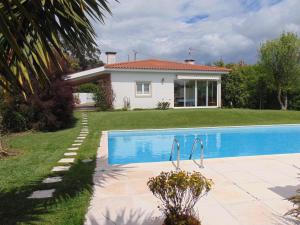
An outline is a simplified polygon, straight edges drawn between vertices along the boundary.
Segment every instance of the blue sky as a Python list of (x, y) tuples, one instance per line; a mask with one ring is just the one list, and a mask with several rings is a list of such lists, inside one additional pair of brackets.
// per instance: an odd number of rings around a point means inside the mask
[(118, 61), (127, 61), (128, 57), (133, 58), (133, 50), (138, 51), (137, 59), (155, 58), (182, 61), (188, 57), (188, 49), (192, 48), (192, 56), (198, 63), (203, 64), (213, 62), (221, 58), (228, 62), (236, 62), (242, 59), (249, 63), (255, 63), (258, 55), (257, 50), (262, 42), (278, 37), (283, 31), (291, 31), (300, 34), (300, 0), (177, 0), (119, 0), (119, 3), (109, 0), (113, 16), (107, 15), (105, 25), (94, 23), (97, 35), (97, 43), (102, 51), (118, 51)]

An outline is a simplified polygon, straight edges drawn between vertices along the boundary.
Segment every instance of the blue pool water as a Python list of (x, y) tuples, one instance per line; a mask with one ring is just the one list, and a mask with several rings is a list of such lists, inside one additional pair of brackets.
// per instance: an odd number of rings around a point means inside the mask
[[(261, 155), (295, 153), (300, 153), (300, 125), (275, 125), (273, 126), (253, 126), (237, 127), (205, 128), (159, 130), (123, 131), (110, 131), (108, 134), (108, 144), (109, 152), (108, 160), (110, 164), (120, 164), (148, 162), (168, 161), (170, 156), (171, 148), (174, 138), (179, 140), (181, 153), (180, 155), (181, 159), (188, 159), (191, 151), (194, 140), (197, 136), (204, 141), (204, 154), (205, 158), (216, 158)], [(193, 157), (193, 159), (200, 159), (200, 151), (198, 146)]]

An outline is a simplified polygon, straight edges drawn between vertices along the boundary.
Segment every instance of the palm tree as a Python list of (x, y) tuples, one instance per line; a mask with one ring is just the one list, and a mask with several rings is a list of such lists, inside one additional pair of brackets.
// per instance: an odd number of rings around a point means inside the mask
[(6, 0), (0, 2), (0, 84), (5, 90), (10, 91), (14, 89), (24, 92), (25, 95), (34, 92), (33, 81), (37, 81), (40, 85), (48, 85), (47, 73), (51, 62), (55, 64), (57, 68), (62, 67), (55, 56), (55, 52), (59, 54), (63, 57), (62, 46), (62, 40), (75, 48), (81, 48), (86, 49), (95, 46), (95, 32), (91, 24), (90, 19), (104, 23), (104, 13), (111, 14), (107, 0), (57, 0), (53, 1), (47, 0)]
[[(104, 24), (104, 13), (111, 14), (107, 0), (13, 0), (6, 0), (0, 2), (0, 89), (2, 88), (7, 92), (17, 91), (25, 96), (32, 94), (36, 86), (33, 82), (41, 87), (49, 85), (47, 76), (53, 64), (59, 69), (62, 68), (61, 61), (54, 57), (58, 54), (62, 57), (64, 57), (62, 50), (62, 41), (75, 48), (88, 49), (95, 46), (95, 32), (89, 19), (92, 19)], [(0, 130), (0, 154), (4, 152), (1, 142), (1, 128)]]

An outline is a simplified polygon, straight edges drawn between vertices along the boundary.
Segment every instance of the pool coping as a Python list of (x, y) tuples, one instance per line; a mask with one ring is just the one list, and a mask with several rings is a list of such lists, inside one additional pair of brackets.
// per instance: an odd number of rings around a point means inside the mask
[(111, 132), (129, 132), (136, 131), (134, 132), (151, 131), (159, 131), (178, 130), (184, 130), (203, 129), (207, 129), (226, 128), (234, 128), (253, 127), (262, 127), (281, 126), (300, 126), (300, 122), (299, 124), (266, 124), (258, 125), (260, 124), (254, 125), (242, 125), (224, 126), (216, 126), (198, 127), (193, 127), (175, 128), (158, 128), (140, 129), (135, 129), (117, 130), (110, 130), (104, 131), (108, 133)]

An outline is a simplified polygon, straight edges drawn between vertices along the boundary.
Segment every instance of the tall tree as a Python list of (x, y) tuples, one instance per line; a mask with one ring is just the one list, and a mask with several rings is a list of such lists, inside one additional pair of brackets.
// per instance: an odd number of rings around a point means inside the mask
[(66, 42), (64, 45), (64, 52), (70, 56), (74, 61), (73, 65), (71, 65), (73, 72), (77, 72), (102, 66), (105, 64), (101, 61), (100, 56), (101, 52), (99, 48), (95, 46), (91, 46), (87, 49), (81, 48), (83, 47), (78, 48), (74, 48), (72, 45), (68, 45)]
[(48, 85), (49, 83), (47, 76), (51, 62), (55, 64), (57, 68), (62, 68), (55, 56), (55, 51), (63, 57), (61, 39), (75, 48), (87, 50), (95, 46), (95, 32), (88, 18), (104, 23), (104, 12), (111, 13), (106, 0), (57, 0), (53, 1), (19, 0), (7, 0), (0, 3), (0, 85), (8, 91), (13, 87), (28, 94), (32, 93), (34, 88), (31, 82), (36, 81), (42, 85)]
[(277, 91), (277, 99), (280, 105), (282, 110), (286, 110), (288, 106), (288, 94), (295, 82), (299, 79), (300, 71), (299, 67), (300, 59), (300, 41), (296, 34), (292, 33), (283, 33), (279, 38), (274, 40), (268, 41), (261, 46), (260, 51), (260, 63), (265, 70), (267, 74), (269, 74), (272, 79)]

